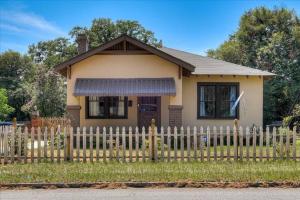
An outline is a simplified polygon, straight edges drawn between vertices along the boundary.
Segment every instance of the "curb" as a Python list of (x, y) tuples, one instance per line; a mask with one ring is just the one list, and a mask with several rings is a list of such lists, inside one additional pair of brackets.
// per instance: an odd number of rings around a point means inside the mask
[(0, 184), (0, 190), (13, 189), (46, 189), (69, 188), (83, 188), (106, 189), (117, 189), (122, 188), (120, 189), (131, 188), (259, 188), (257, 187), (266, 188), (272, 187), (283, 188), (300, 188), (300, 182), (196, 182), (190, 181), (184, 182), (185, 181), (181, 182), (106, 182), (84, 183), (20, 183), (4, 184)]

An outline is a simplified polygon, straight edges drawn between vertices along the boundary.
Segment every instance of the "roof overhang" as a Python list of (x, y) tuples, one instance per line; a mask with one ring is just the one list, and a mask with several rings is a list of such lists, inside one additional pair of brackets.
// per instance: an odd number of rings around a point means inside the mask
[(106, 43), (98, 47), (92, 49), (84, 53), (78, 55), (64, 62), (59, 64), (54, 67), (55, 71), (62, 73), (63, 70), (67, 69), (67, 67), (71, 66), (76, 63), (81, 61), (91, 56), (98, 54), (111, 47), (115, 45), (124, 41), (128, 42), (137, 46), (138, 47), (143, 49), (150, 53), (154, 54), (164, 59), (184, 68), (192, 73), (196, 67), (191, 64), (173, 56), (158, 49), (154, 47), (144, 43), (134, 38), (127, 35), (123, 35)]
[(74, 96), (176, 96), (176, 91), (175, 82), (174, 78), (113, 78), (77, 78), (75, 83)]

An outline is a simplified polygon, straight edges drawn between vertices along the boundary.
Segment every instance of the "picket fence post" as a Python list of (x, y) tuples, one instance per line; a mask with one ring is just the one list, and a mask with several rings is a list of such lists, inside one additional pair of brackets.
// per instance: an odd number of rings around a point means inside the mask
[(167, 161), (170, 162), (171, 158), (171, 129), (169, 126), (167, 129), (167, 144), (168, 148), (167, 157), (168, 157)]
[(165, 138), (164, 133), (164, 129), (165, 128), (161, 127), (161, 161), (164, 161), (165, 157), (164, 153), (165, 154), (164, 150), (165, 152), (164, 148), (165, 144), (164, 143), (164, 138), (165, 140), (164, 136)]
[(210, 161), (210, 127), (207, 127), (207, 134), (206, 132), (207, 138), (206, 136), (207, 140), (207, 160)]

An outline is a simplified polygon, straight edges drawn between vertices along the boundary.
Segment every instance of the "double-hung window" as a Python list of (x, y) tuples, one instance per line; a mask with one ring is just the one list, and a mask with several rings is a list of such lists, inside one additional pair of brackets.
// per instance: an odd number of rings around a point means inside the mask
[(239, 83), (208, 83), (198, 83), (197, 88), (197, 118), (200, 119), (231, 119), (238, 118), (238, 110), (239, 108), (236, 102), (239, 94)]
[(105, 119), (122, 119), (127, 118), (128, 108), (128, 97), (121, 96), (111, 97), (87, 96), (89, 97), (86, 97), (86, 102), (87, 118), (93, 118), (98, 119), (96, 118)]

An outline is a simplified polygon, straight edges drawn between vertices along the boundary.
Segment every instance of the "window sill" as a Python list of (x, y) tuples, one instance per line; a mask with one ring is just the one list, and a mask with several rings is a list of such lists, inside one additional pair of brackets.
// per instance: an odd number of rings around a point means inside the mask
[(239, 120), (239, 117), (233, 117), (221, 118), (207, 117), (197, 117), (197, 120), (235, 120), (235, 119)]

